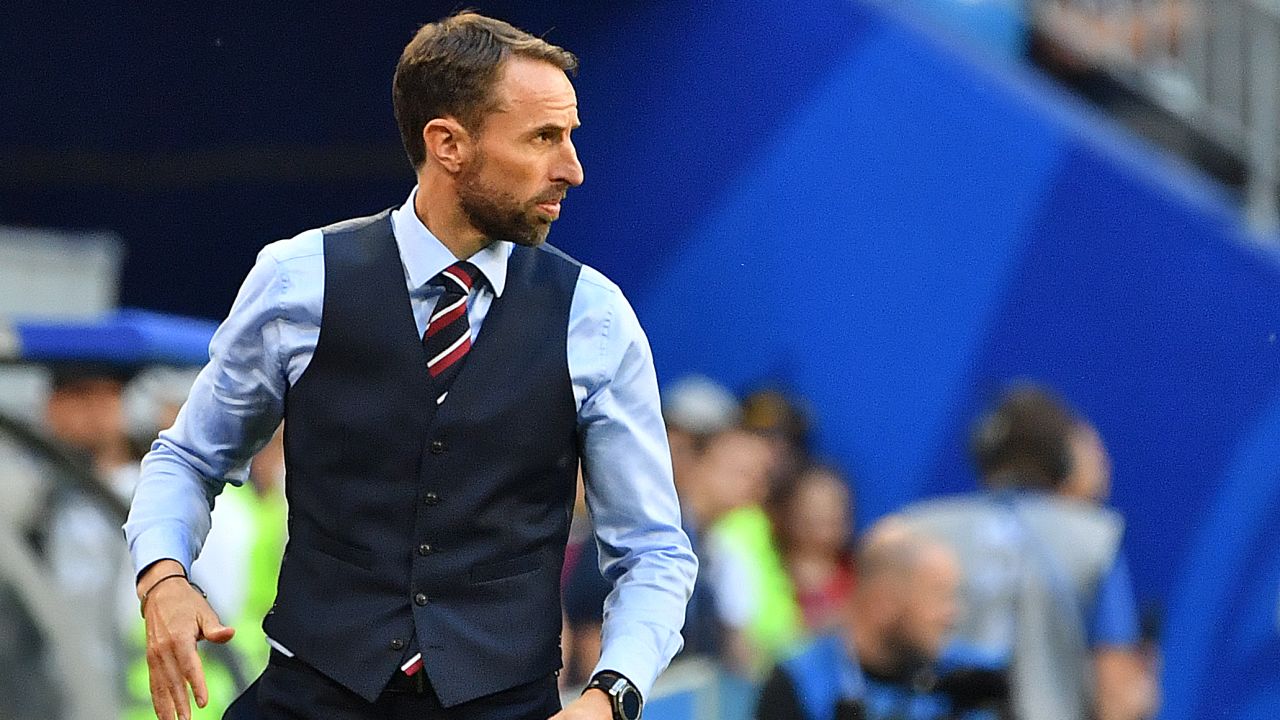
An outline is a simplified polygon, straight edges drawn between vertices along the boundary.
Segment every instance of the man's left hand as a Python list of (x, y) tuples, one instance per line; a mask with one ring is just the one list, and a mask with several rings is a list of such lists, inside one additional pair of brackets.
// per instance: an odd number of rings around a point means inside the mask
[(553, 716), (550, 720), (612, 720), (613, 716), (611, 704), (608, 696), (600, 689), (590, 689), (577, 699), (572, 702), (560, 712)]

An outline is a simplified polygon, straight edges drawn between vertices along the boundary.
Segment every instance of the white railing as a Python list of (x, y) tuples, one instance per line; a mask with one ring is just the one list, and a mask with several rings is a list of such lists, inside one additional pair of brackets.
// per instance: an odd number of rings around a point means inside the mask
[(1041, 32), (1184, 120), (1241, 158), (1249, 171), (1245, 202), (1251, 223), (1261, 232), (1280, 230), (1280, 0), (1034, 0), (1034, 19)]

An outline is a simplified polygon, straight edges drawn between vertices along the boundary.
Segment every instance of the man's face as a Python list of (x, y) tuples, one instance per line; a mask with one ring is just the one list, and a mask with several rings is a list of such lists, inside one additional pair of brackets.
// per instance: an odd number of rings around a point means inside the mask
[(801, 484), (788, 508), (787, 519), (789, 533), (794, 536), (791, 540), (798, 548), (830, 557), (843, 552), (848, 545), (852, 524), (848, 491), (841, 479), (824, 470), (817, 469), (809, 471), (799, 480)]
[(756, 505), (763, 502), (768, 491), (768, 475), (770, 452), (767, 441), (759, 436), (740, 430), (730, 430), (722, 433), (711, 439), (699, 462), (700, 482), (703, 486), (702, 490), (707, 493), (714, 512), (722, 512), (741, 507)]
[(1069, 446), (1072, 460), (1070, 473), (1060, 489), (1062, 494), (1089, 502), (1104, 503), (1110, 494), (1111, 462), (1100, 436), (1096, 429), (1087, 425), (1082, 425), (1075, 428), (1069, 437)]
[(957, 561), (951, 551), (938, 546), (930, 546), (923, 550), (908, 578), (901, 627), (901, 642), (923, 661), (933, 661), (938, 658), (954, 625), (958, 612), (957, 594), (961, 578), (961, 572)]
[(486, 237), (534, 247), (546, 240), (552, 222), (559, 217), (560, 203), (569, 187), (580, 185), (584, 175), (569, 135), (578, 124), (576, 93), (564, 72), (550, 63), (515, 56), (504, 64), (494, 90), (499, 106), (486, 116), (476, 138), (476, 153), (458, 175), (459, 201), (468, 221)]
[(123, 407), (123, 383), (116, 379), (91, 377), (70, 382), (54, 390), (49, 397), (46, 410), (46, 419), (50, 431), (55, 438), (77, 448), (95, 453), (121, 440), (126, 436)]

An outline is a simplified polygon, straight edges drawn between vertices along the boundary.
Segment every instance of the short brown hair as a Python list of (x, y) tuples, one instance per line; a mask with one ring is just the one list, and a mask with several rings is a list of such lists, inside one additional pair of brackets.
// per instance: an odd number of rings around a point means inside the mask
[(513, 55), (549, 62), (568, 73), (576, 72), (578, 60), (572, 53), (504, 22), (469, 11), (462, 11), (419, 29), (400, 57), (393, 79), (393, 109), (405, 149), (413, 166), (418, 169), (425, 161), (426, 153), (422, 133), (424, 126), (434, 118), (452, 116), (471, 130), (478, 130), (486, 113), (494, 108), (493, 88), (503, 62)]
[(974, 429), (972, 437), (972, 453), (979, 472), (988, 485), (1027, 487), (1054, 490), (1064, 482), (1071, 470), (1070, 435), (1081, 420), (1067, 403), (1049, 388), (1021, 380), (1004, 391), (995, 407), (981, 418)]

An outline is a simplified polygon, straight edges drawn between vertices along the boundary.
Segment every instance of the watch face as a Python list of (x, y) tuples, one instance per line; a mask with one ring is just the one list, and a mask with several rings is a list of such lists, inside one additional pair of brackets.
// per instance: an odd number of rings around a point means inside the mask
[(640, 717), (641, 707), (641, 697), (638, 691), (633, 688), (629, 687), (621, 693), (619, 700), (623, 717), (629, 720), (635, 720)]

